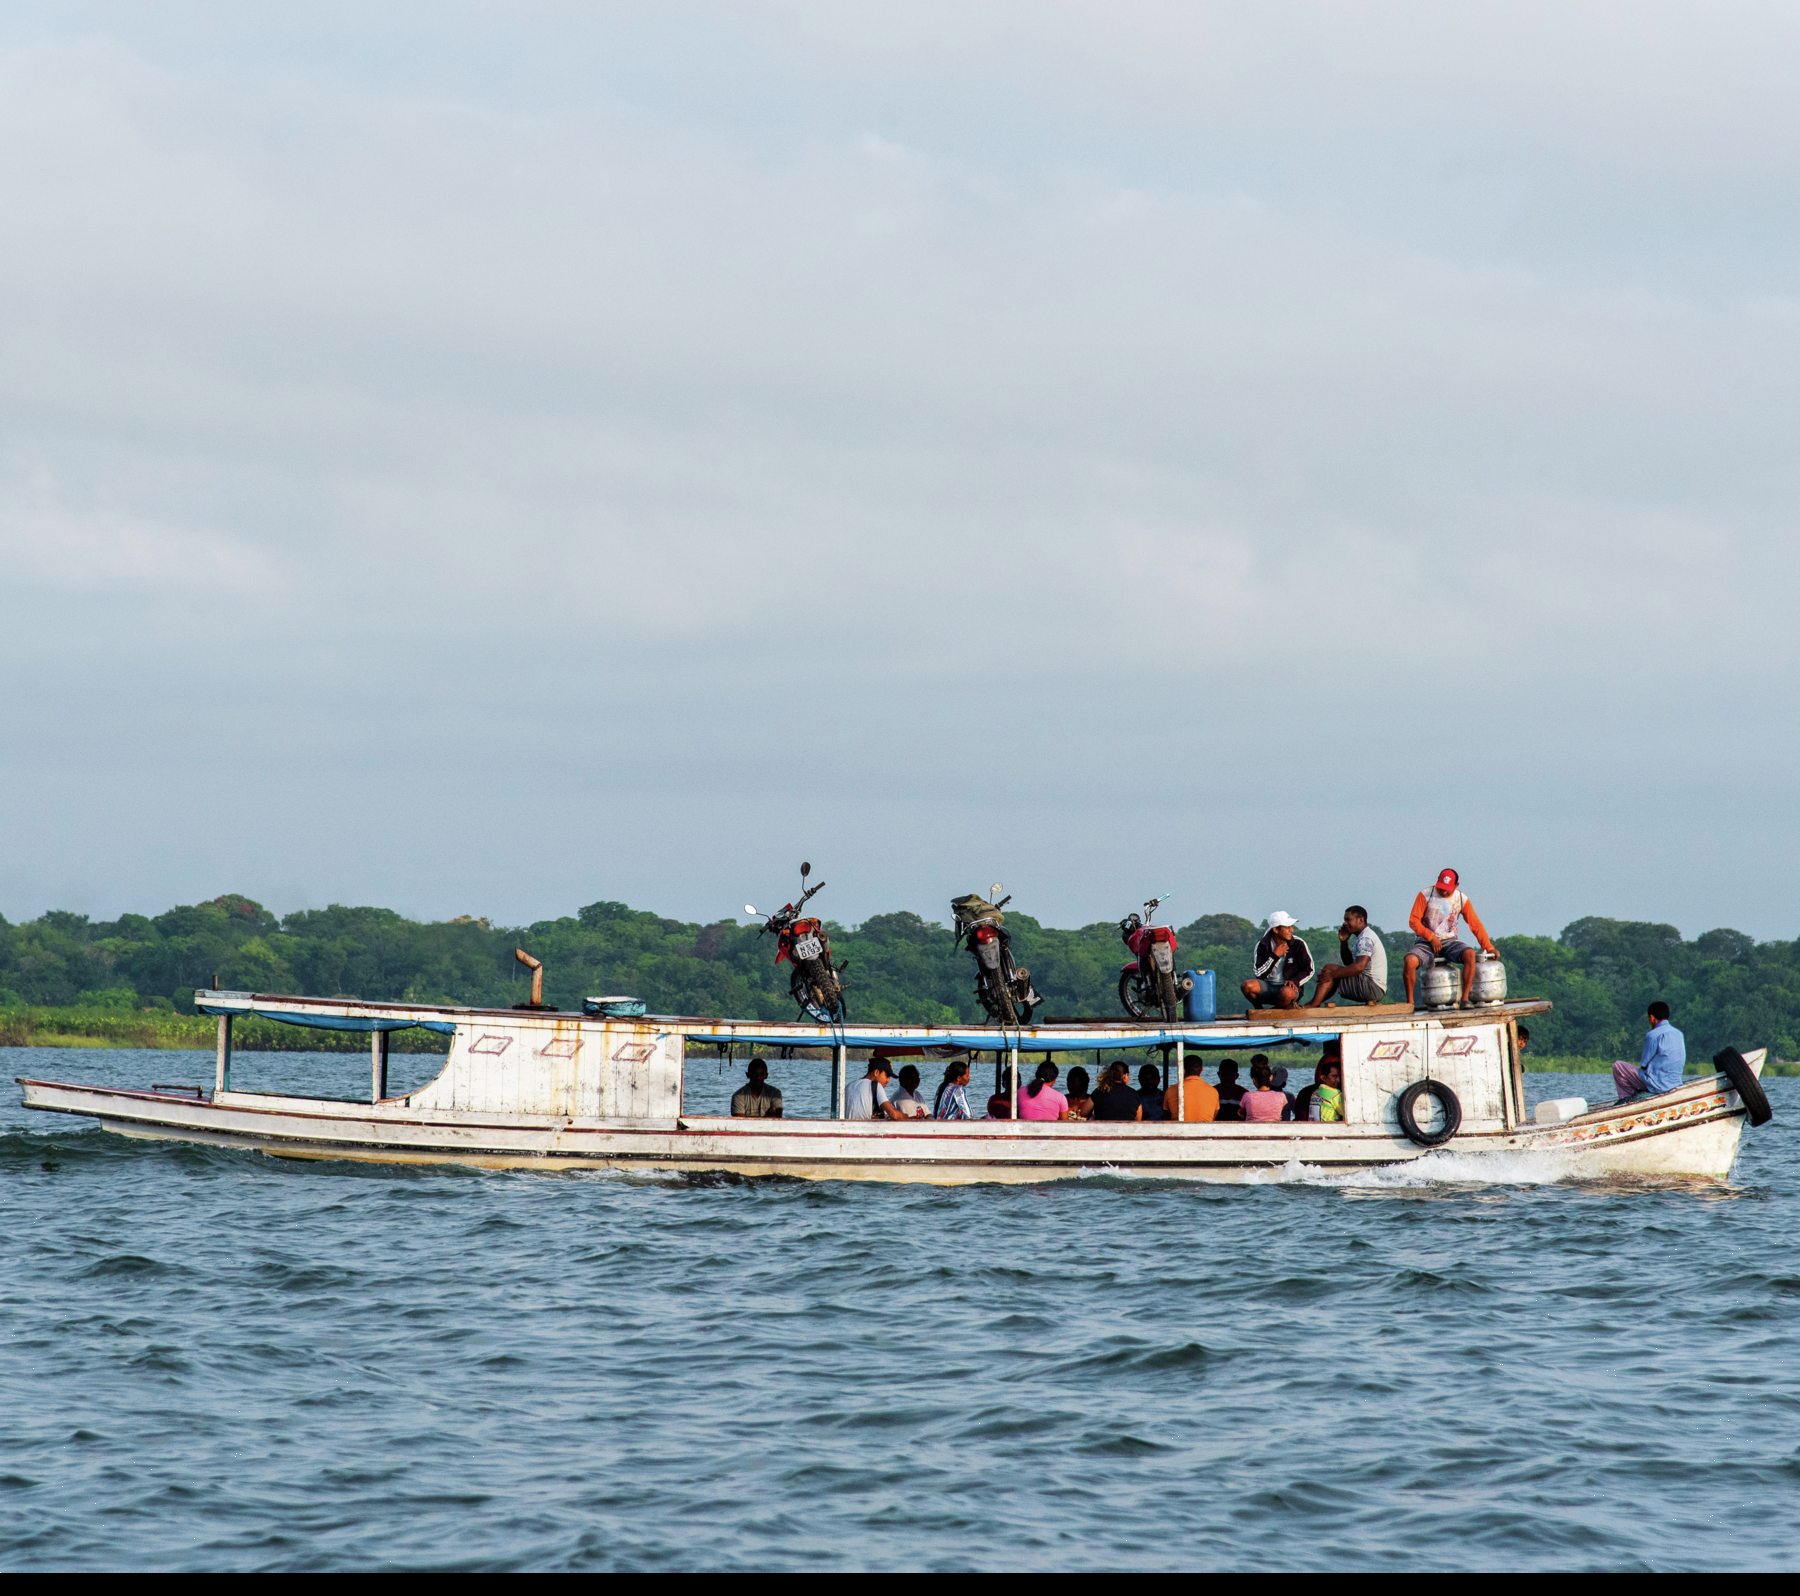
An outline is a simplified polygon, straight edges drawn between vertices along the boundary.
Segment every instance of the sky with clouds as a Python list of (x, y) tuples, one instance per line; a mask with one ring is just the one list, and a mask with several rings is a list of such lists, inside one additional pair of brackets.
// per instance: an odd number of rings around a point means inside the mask
[(0, 14), (0, 661), (0, 913), (148, 911), (233, 890), (283, 911), (341, 901), (527, 923), (603, 897), (704, 921), (783, 894), (806, 856), (845, 922), (1005, 880), (1019, 907), (1057, 925), (1115, 918), (1158, 891), (1179, 921), (1213, 909), (1327, 922), (1352, 900), (1393, 926), (1439, 866), (1455, 864), (1493, 931), (1552, 932), (1585, 913), (1800, 935), (1792, 646), (1800, 379), (1799, 10), (1778, 4), (982, 4), (32, 5)]

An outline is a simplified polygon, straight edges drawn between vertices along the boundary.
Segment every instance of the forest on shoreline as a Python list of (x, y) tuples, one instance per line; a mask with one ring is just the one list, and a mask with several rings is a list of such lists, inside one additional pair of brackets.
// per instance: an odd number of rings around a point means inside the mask
[[(389, 909), (335, 906), (278, 916), (248, 898), (228, 893), (209, 902), (102, 922), (61, 910), (16, 925), (0, 919), (0, 1045), (210, 1047), (213, 1022), (193, 1013), (192, 992), (215, 981), (229, 989), (504, 1007), (529, 996), (515, 946), (544, 961), (546, 1001), (572, 1009), (588, 994), (627, 993), (644, 999), (652, 1012), (776, 1019), (795, 1013), (770, 938), (737, 921), (683, 922), (614, 902), (592, 903), (570, 916), (512, 928), (466, 916), (443, 922), (414, 922)], [(1497, 937), (1512, 995), (1548, 998), (1555, 1008), (1533, 1023), (1533, 1052), (1543, 1062), (1637, 1056), (1648, 1001), (1668, 1000), (1695, 1060), (1727, 1045), (1769, 1048), (1774, 1059), (1800, 1058), (1800, 942), (1762, 942), (1725, 928), (1686, 940), (1670, 925), (1585, 917), (1553, 937)], [(902, 910), (847, 927), (828, 922), (834, 951), (850, 962), (846, 977), (853, 1020), (923, 1023), (980, 1021), (969, 961), (946, 927)], [(1117, 973), (1126, 957), (1113, 922), (1061, 930), (1009, 912), (1015, 951), (1046, 1000), (1041, 1017), (1118, 1014)], [(1231, 1009), (1261, 927), (1247, 917), (1215, 912), (1178, 927), (1181, 967), (1216, 971), (1222, 1011)], [(247, 1049), (364, 1048), (365, 1038), (241, 1021), (236, 1045)], [(1390, 951), (1390, 993), (1399, 994), (1400, 959), (1413, 939), (1405, 928), (1382, 932)], [(1320, 964), (1336, 956), (1335, 925), (1303, 932)], [(394, 1035), (399, 1049), (441, 1051), (445, 1039), (415, 1030)]]

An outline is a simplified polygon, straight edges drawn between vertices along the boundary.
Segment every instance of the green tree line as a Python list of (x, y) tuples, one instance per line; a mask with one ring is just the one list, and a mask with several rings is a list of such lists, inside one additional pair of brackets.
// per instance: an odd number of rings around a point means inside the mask
[[(24, 1011), (57, 1010), (59, 1032), (130, 1038), (157, 1018), (193, 1014), (192, 991), (216, 982), (228, 989), (503, 1007), (529, 996), (515, 946), (544, 961), (546, 1001), (571, 1009), (589, 994), (629, 994), (646, 1000), (652, 1012), (776, 1019), (795, 1014), (771, 938), (732, 920), (692, 924), (613, 902), (592, 903), (571, 916), (510, 928), (471, 918), (423, 924), (386, 909), (333, 906), (279, 917), (246, 897), (228, 894), (210, 902), (101, 922), (60, 910), (17, 925), (0, 920), (0, 1041), (18, 1039)], [(1800, 942), (1765, 942), (1725, 928), (1685, 941), (1674, 926), (1587, 917), (1555, 937), (1498, 937), (1512, 996), (1548, 998), (1556, 1007), (1533, 1025), (1533, 1049), (1540, 1054), (1635, 1058), (1649, 1000), (1668, 1000), (1696, 1058), (1725, 1045), (1769, 1047), (1778, 1058), (1800, 1057)], [(903, 911), (873, 916), (853, 928), (827, 923), (835, 952), (850, 962), (846, 976), (852, 1019), (915, 1022), (979, 1021), (970, 960), (945, 926)], [(1117, 979), (1126, 957), (1113, 922), (1061, 930), (1009, 912), (1016, 958), (1029, 967), (1046, 1004), (1039, 1017), (1118, 1015)], [(1181, 967), (1216, 971), (1221, 1011), (1235, 1009), (1261, 927), (1243, 916), (1215, 912), (1178, 928)], [(1383, 933), (1390, 951), (1390, 996), (1400, 997), (1400, 959), (1413, 939), (1405, 930)], [(1334, 926), (1304, 931), (1319, 964), (1337, 956)]]

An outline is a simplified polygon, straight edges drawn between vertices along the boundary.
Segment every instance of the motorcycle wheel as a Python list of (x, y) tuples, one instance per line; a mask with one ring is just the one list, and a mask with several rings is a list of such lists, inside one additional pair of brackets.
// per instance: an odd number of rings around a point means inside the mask
[(1134, 968), (1121, 973), (1118, 989), (1120, 1000), (1129, 1016), (1140, 1020), (1151, 1019), (1150, 1007), (1140, 972)]
[(1157, 971), (1156, 976), (1157, 991), (1164, 1021), (1173, 1022), (1177, 1017), (1178, 1011), (1174, 975), (1169, 972)]
[(1004, 979), (1003, 970), (986, 973), (984, 980), (990, 999), (988, 1006), (991, 1014), (1002, 1025), (1014, 1024), (1016, 1020), (1015, 1010), (1010, 990)]
[(804, 1015), (820, 1023), (829, 1023), (834, 1017), (829, 991), (820, 976), (817, 961), (810, 961), (804, 967), (796, 968), (789, 992)]

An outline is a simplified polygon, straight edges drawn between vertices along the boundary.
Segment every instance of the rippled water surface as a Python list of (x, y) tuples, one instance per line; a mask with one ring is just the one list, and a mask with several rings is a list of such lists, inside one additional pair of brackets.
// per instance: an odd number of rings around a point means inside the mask
[[(1777, 1120), (1748, 1135), (1732, 1185), (1557, 1184), (1529, 1160), (1495, 1173), (1449, 1155), (1387, 1178), (1214, 1187), (1100, 1177), (1032, 1187), (931, 1188), (425, 1171), (307, 1163), (116, 1137), (73, 1119), (1, 1109), (0, 1567), (28, 1568), (1326, 1568), (1778, 1568), (1800, 1559), (1800, 1191), (1794, 1175), (1800, 1080), (1770, 1082)], [(7, 1073), (136, 1083), (206, 1079), (204, 1055), (6, 1049)], [(239, 1057), (240, 1085), (353, 1094), (365, 1065), (318, 1054)], [(1597, 1094), (1601, 1078), (1532, 1076), (1532, 1096)]]

